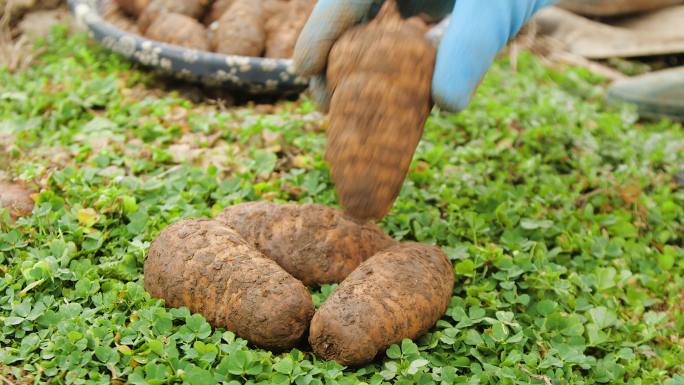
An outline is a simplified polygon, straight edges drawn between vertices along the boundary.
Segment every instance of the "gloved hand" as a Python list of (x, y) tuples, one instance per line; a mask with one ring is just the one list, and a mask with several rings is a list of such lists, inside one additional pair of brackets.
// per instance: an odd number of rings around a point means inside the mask
[[(499, 52), (505, 45), (539, 9), (557, 0), (456, 0), (449, 23), (438, 46), (433, 82), (433, 100), (441, 109), (456, 112), (465, 108), (477, 86)], [(363, 20), (378, 2), (373, 0), (319, 0), (301, 33), (296, 45), (293, 59), (296, 71), (302, 75), (314, 77), (313, 84), (320, 89), (323, 82), (326, 63), (329, 52), (335, 40), (341, 36), (345, 31)], [(399, 0), (400, 9), (416, 13), (424, 12), (434, 17), (439, 17), (440, 10), (446, 10), (453, 1), (445, 0), (404, 1)]]

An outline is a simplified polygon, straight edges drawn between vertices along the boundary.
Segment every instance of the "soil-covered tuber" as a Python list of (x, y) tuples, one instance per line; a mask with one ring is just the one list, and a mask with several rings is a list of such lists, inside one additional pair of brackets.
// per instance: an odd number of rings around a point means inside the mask
[(339, 211), (328, 207), (310, 204), (305, 205), (285, 204), (281, 205), (268, 202), (254, 202), (228, 207), (216, 219), (231, 227), (266, 256), (272, 259), (293, 276), (308, 285), (341, 282), (362, 262), (382, 250), (397, 244), (377, 226), (373, 224), (359, 224)]
[(205, 12), (209, 0), (151, 0), (138, 19), (138, 25), (141, 32), (145, 33), (147, 29), (157, 18), (169, 13), (176, 13), (188, 16), (197, 20), (201, 19)]
[(266, 44), (265, 57), (274, 58), (291, 58), (293, 54), (295, 43), (314, 7), (317, 1), (313, 0), (291, 0), (288, 2), (273, 0), (271, 6), (274, 9), (270, 12), (270, 16), (266, 24)]
[(312, 300), (307, 288), (271, 260), (264, 257), (233, 230), (216, 221), (205, 219), (181, 221), (163, 230), (151, 245), (144, 266), (145, 289), (154, 297), (164, 299), (167, 305), (174, 307), (187, 306), (191, 311), (201, 313), (212, 325), (230, 330), (258, 346), (277, 350), (291, 348), (303, 335), (307, 329), (313, 312)]
[(118, 28), (125, 31), (136, 34), (139, 34), (139, 29), (136, 23), (130, 18), (125, 14), (120, 5), (114, 2), (104, 2), (103, 4), (102, 17), (108, 22)]
[(209, 45), (207, 31), (201, 23), (194, 19), (184, 15), (176, 13), (167, 13), (162, 17), (156, 18), (146, 31), (145, 36), (151, 39), (188, 48), (205, 51), (209, 49)]
[(218, 53), (233, 55), (250, 56), (257, 57), (261, 56), (264, 50), (265, 38), (265, 14), (262, 0), (236, 0), (220, 18), (217, 22), (213, 23), (211, 27), (212, 31), (211, 46), (212, 50)]
[(413, 243), (401, 245), (382, 251), (361, 264), (332, 294), (314, 315), (310, 328), (309, 341), (315, 353), (322, 358), (336, 361), (344, 365), (360, 365), (368, 362), (391, 345), (405, 338), (414, 339), (428, 331), (444, 313), (450, 301), (454, 282), (452, 267), (446, 255), (437, 247)]
[(357, 26), (344, 34), (334, 45), (329, 56), (327, 74), (331, 96), (330, 102), (328, 140), (325, 157), (330, 165), (332, 176), (342, 204), (350, 215), (360, 219), (381, 218), (389, 211), (401, 188), (409, 169), (412, 158), (423, 132), (423, 127), (431, 109), (431, 81), (435, 57), (435, 48), (423, 37), (427, 27), (418, 19), (403, 20), (400, 16), (393, 1), (387, 1), (376, 18), (366, 25)]
[(227, 11), (236, 0), (216, 0), (212, 5), (209, 11), (204, 20), (205, 25), (209, 25), (214, 22), (219, 20), (223, 14)]
[(115, 0), (114, 2), (127, 14), (135, 18), (141, 17), (140, 16), (147, 6), (151, 0)]

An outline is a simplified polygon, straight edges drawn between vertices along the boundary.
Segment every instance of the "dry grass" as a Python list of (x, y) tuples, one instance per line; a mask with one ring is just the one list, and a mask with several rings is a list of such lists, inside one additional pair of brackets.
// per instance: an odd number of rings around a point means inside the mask
[(10, 72), (15, 72), (29, 67), (38, 53), (33, 48), (32, 42), (26, 36), (18, 34), (14, 31), (11, 22), (11, 14), (10, 9), (13, 9), (13, 4), (14, 0), (10, 0), (0, 3), (2, 7), (2, 14), (0, 17), (0, 67), (4, 67), (8, 68)]

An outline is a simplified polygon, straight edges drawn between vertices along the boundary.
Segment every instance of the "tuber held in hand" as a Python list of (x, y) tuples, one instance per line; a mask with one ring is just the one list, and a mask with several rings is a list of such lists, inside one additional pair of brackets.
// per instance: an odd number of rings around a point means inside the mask
[(145, 34), (145, 36), (151, 39), (188, 48), (205, 51), (209, 49), (209, 45), (206, 28), (196, 20), (184, 15), (176, 13), (167, 13), (162, 17), (156, 18), (148, 28)]
[(264, 51), (265, 37), (265, 16), (263, 0), (236, 0), (220, 18), (211, 26), (212, 32), (211, 47), (213, 51), (224, 54), (260, 57)]
[(174, 307), (186, 306), (193, 312), (201, 313), (214, 327), (224, 327), (260, 347), (279, 350), (291, 348), (305, 333), (314, 310), (312, 300), (307, 288), (271, 260), (264, 257), (233, 230), (216, 221), (205, 219), (181, 221), (164, 229), (151, 245), (144, 266), (145, 289), (154, 297), (164, 299), (167, 305)]
[(412, 243), (397, 246), (378, 253), (363, 263), (342, 282), (315, 314), (310, 325), (309, 341), (315, 353), (323, 359), (334, 360), (343, 365), (360, 365), (371, 361), (379, 353), (405, 338), (414, 339), (428, 331), (444, 313), (450, 301), (454, 283), (452, 266), (445, 254), (437, 247)]
[(435, 49), (424, 37), (426, 26), (417, 18), (405, 20), (401, 18), (394, 1), (387, 0), (376, 18), (365, 25), (358, 26), (345, 33), (333, 46), (328, 59), (327, 76), (330, 95), (329, 125), (325, 158), (329, 163), (340, 201), (350, 215), (360, 219), (381, 218), (389, 211), (402, 186), (431, 109), (431, 82), (435, 58)]
[(227, 207), (216, 219), (232, 228), (261, 252), (279, 264), (282, 268), (307, 285), (315, 285), (327, 283), (339, 283), (362, 262), (380, 251), (396, 244), (394, 240), (388, 236), (375, 224), (359, 224), (337, 210), (319, 205), (276, 204), (268, 202), (256, 202)]

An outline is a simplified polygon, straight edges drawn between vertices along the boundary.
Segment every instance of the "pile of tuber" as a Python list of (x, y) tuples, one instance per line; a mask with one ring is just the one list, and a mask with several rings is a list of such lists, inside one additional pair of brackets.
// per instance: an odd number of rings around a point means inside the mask
[(105, 19), (117, 27), (132, 33), (141, 34), (150, 39), (193, 49), (232, 55), (275, 58), (290, 58), (296, 41), (317, 0), (107, 0), (102, 3), (103, 9), (102, 14)]
[(431, 109), (431, 82), (436, 52), (434, 47), (424, 38), (426, 26), (419, 18), (402, 19), (394, 1), (386, 1), (376, 18), (367, 24), (357, 26), (343, 34), (332, 47), (328, 60), (327, 77), (330, 94), (329, 125), (325, 158), (330, 165), (331, 172), (341, 203), (350, 215), (360, 219), (380, 219), (389, 211), (402, 186)]

